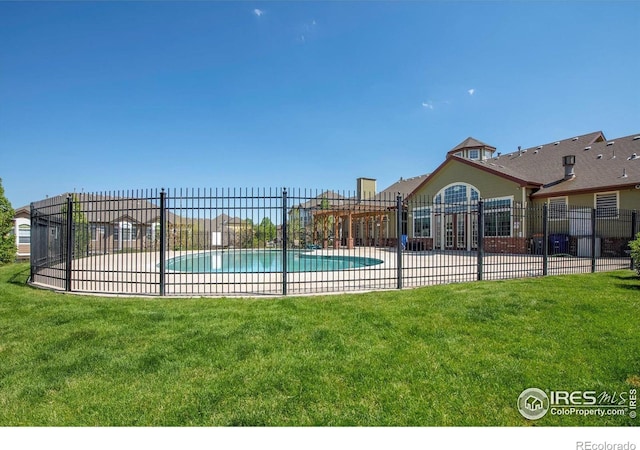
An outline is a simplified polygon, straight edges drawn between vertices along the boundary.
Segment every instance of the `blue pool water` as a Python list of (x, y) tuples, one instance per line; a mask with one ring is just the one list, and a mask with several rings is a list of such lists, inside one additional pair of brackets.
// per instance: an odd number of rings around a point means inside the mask
[[(189, 254), (169, 259), (166, 263), (167, 270), (191, 273), (249, 273), (282, 272), (282, 251), (274, 250), (226, 250)], [(301, 251), (287, 251), (287, 272), (296, 272), (332, 271), (358, 268), (380, 264), (384, 261), (379, 259), (362, 257), (331, 255), (322, 255)]]

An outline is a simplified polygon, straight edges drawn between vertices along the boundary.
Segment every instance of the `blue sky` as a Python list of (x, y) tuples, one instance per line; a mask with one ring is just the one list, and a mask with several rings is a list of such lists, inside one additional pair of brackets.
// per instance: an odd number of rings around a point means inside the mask
[(5, 192), (14, 207), (72, 190), (89, 192), (168, 187), (291, 187), (354, 191), (356, 177), (377, 178), (379, 190), (400, 179), (430, 172), (442, 162), (446, 152), (470, 135), (505, 153), (601, 129), (609, 139), (640, 132), (640, 3), (635, 1), (437, 2), (283, 2), (0, 2), (0, 172)]

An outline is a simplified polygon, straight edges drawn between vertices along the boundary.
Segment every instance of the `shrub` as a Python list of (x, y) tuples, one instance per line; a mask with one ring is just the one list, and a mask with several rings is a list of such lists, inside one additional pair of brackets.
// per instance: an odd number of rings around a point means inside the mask
[(640, 274), (640, 233), (638, 233), (635, 240), (629, 242), (629, 246), (631, 250), (631, 257), (634, 263), (634, 267), (639, 276)]

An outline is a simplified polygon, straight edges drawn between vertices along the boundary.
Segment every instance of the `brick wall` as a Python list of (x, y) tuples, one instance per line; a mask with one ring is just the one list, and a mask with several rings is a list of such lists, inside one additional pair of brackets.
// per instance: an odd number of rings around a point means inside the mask
[(524, 254), (529, 253), (529, 239), (525, 238), (511, 237), (484, 237), (484, 251), (492, 253), (503, 253)]

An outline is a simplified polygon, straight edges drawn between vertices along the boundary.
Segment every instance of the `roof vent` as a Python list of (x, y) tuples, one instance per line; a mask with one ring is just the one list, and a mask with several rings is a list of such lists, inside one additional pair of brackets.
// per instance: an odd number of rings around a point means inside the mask
[(623, 173), (621, 177), (622, 178), (627, 178), (626, 169), (627, 168), (623, 168)]
[(592, 149), (591, 148), (591, 146), (588, 146), (584, 148), (585, 151), (588, 150)]
[(636, 140), (640, 140), (640, 136), (636, 136), (631, 139), (635, 141)]
[(535, 148), (538, 150), (539, 150), (543, 148), (543, 146), (541, 145)]
[(577, 137), (575, 137), (571, 139), (573, 140), (571, 141), (576, 141), (580, 138)]
[(559, 143), (561, 142), (557, 141), (553, 144), (557, 146), (558, 144), (559, 146)]
[(534, 154), (536, 154), (540, 151), (536, 149), (535, 151), (534, 149)]
[(575, 161), (576, 160), (575, 155), (567, 155), (563, 157), (563, 165), (565, 169), (565, 174), (564, 179), (567, 180), (572, 178), (575, 177), (574, 169)]
[(602, 154), (598, 154), (597, 157), (597, 159), (602, 159), (603, 155)]
[(628, 156), (627, 160), (634, 160), (639, 159), (638, 155), (635, 153), (634, 153), (629, 157)]
[(614, 141), (609, 141), (611, 142), (607, 142), (606, 146), (610, 146), (614, 144), (616, 142)]

